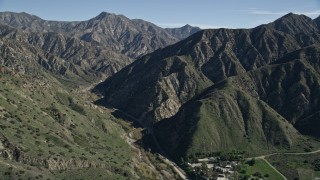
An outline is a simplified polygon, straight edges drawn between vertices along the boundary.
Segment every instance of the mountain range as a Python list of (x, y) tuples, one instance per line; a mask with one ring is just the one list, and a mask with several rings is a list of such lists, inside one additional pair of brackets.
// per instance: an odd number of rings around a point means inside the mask
[(290, 13), (273, 22), (250, 29), (217, 29), (200, 31), (177, 43), (144, 56), (123, 69), (96, 87), (96, 90), (105, 96), (99, 103), (120, 109), (130, 114), (155, 132), (155, 135), (166, 151), (176, 159), (206, 152), (213, 152), (240, 149), (253, 154), (260, 154), (284, 149), (291, 150), (312, 146), (302, 134), (309, 135), (319, 138), (315, 130), (319, 122), (317, 117), (318, 111), (319, 59), (318, 49), (320, 37), (317, 19), (313, 20), (303, 15), (297, 15)]
[[(181, 29), (181, 35), (176, 39), (170, 32), (146, 21), (138, 20), (131, 20), (123, 16), (103, 12), (98, 16), (88, 21), (76, 22), (67, 22), (47, 21), (35, 16), (24, 13), (15, 13), (5, 12), (0, 14), (0, 77), (1, 81), (0, 90), (0, 176), (9, 179), (29, 178), (34, 179), (69, 179), (92, 178), (99, 179), (106, 177), (113, 179), (137, 179), (141, 178), (154, 179), (172, 179), (176, 176), (169, 167), (162, 166), (161, 171), (156, 168), (160, 163), (152, 162), (153, 155), (148, 155), (140, 148), (130, 145), (127, 134), (132, 130), (132, 126), (121, 123), (112, 115), (112, 111), (101, 108), (91, 103), (96, 97), (88, 91), (95, 83), (111, 76), (134, 61), (133, 57), (140, 56), (149, 51), (177, 41), (188, 33), (192, 33), (189, 26)], [(137, 46), (139, 52), (133, 50), (133, 46)], [(140, 51), (139, 45), (146, 47)], [(178, 35), (179, 30), (173, 32)]]
[[(116, 116), (115, 111), (121, 112), (146, 129), (139, 142), (144, 146), (160, 152), (159, 148), (147, 144), (151, 137), (161, 148), (162, 154), (178, 162), (218, 152), (243, 152), (249, 156), (280, 152), (294, 152), (309, 151), (319, 148), (320, 80), (320, 17), (312, 19), (304, 15), (288, 14), (270, 23), (247, 29), (210, 29), (204, 30), (188, 25), (178, 28), (163, 28), (146, 21), (104, 12), (89, 20), (69, 22), (43, 20), (39, 17), (25, 13), (0, 12), (0, 129), (0, 173), (14, 179), (19, 177), (23, 174), (31, 178), (77, 178), (88, 177), (101, 178), (105, 172), (111, 178), (136, 179), (175, 179), (175, 174), (172, 169), (150, 153), (142, 150), (137, 144), (132, 145), (131, 136), (135, 136), (137, 129), (132, 127), (120, 116)], [(80, 168), (84, 172), (76, 173)]]
[(42, 19), (36, 16), (23, 13), (18, 13), (4, 12), (0, 14), (0, 24), (5, 24), (17, 28), (37, 32), (50, 32), (63, 33), (71, 37), (74, 37), (90, 43), (90, 44), (104, 46), (133, 58), (141, 56), (151, 52), (159, 48), (161, 48), (185, 38), (201, 29), (197, 27), (186, 26), (179, 28), (163, 29), (149, 22), (138, 19), (129, 19), (122, 15), (117, 15), (105, 12), (100, 13), (99, 15), (86, 21), (70, 22), (48, 21)]

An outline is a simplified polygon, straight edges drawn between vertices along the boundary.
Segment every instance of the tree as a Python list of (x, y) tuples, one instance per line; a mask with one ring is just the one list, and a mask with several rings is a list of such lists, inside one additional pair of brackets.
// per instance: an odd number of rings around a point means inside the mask
[(320, 171), (320, 159), (317, 159), (313, 162), (314, 168), (315, 171)]
[(203, 161), (201, 164), (201, 169), (203, 172), (207, 172), (207, 163)]
[(253, 157), (252, 159), (246, 162), (246, 164), (251, 165), (249, 166), (253, 166), (255, 163), (255, 159)]

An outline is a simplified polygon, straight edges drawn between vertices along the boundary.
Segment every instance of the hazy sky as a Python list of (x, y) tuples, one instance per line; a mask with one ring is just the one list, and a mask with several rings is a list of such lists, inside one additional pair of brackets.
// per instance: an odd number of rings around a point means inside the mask
[(182, 26), (186, 24), (190, 24), (204, 28), (216, 28), (220, 27), (237, 28), (247, 28), (256, 26), (263, 23), (267, 23), (276, 19), (290, 12), (307, 15), (314, 18), (320, 15), (320, 0), (112, 0), (22, 0), (0, 0), (0, 11), (25, 12), (36, 15), (44, 19), (51, 20), (63, 20), (67, 21), (76, 20), (86, 20), (98, 15), (102, 11), (118, 14), (122, 14), (132, 19), (137, 18), (149, 21), (163, 27), (173, 27)]

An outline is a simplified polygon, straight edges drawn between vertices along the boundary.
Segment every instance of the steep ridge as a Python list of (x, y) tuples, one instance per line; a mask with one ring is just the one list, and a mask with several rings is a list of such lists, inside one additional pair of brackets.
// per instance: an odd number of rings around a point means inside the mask
[[(30, 31), (41, 32), (56, 32), (66, 34), (69, 36), (77, 38), (95, 45), (105, 46), (111, 49), (122, 53), (132, 58), (135, 58), (146, 54), (158, 49), (174, 43), (178, 41), (182, 35), (178, 32), (171, 34), (170, 32), (151, 23), (146, 21), (135, 19), (132, 20), (122, 15), (117, 15), (105, 12), (103, 12), (97, 16), (86, 21), (70, 22), (48, 21), (42, 19), (36, 16), (30, 15), (26, 13), (18, 13), (4, 12), (0, 14), (0, 24), (5, 24), (14, 27)], [(186, 31), (181, 32), (185, 36), (189, 36), (193, 31), (188, 32)]]
[(35, 51), (31, 47), (6, 41), (2, 43), (6, 46), (5, 53), (11, 54), (11, 56), (5, 55), (5, 59), (15, 59), (21, 63), (26, 63), (30, 60), (29, 66), (19, 65), (19, 62), (9, 61), (9, 63), (16, 63), (17, 68), (12, 69), (7, 66), (0, 65), (0, 170), (1, 179), (17, 179), (21, 178), (26, 179), (70, 179), (91, 178), (98, 179), (106, 176), (112, 179), (124, 179), (124, 177), (131, 179), (137, 179), (144, 178), (139, 171), (139, 163), (134, 162), (135, 153), (122, 137), (125, 133), (121, 126), (114, 122), (114, 118), (109, 111), (102, 111), (86, 101), (83, 94), (78, 94), (77, 91), (68, 91), (69, 88), (59, 82), (52, 72), (44, 70), (38, 63), (32, 63), (33, 57), (29, 55), (23, 57), (19, 51)]
[(66, 32), (72, 30), (73, 26), (78, 23), (76, 22), (70, 22), (52, 21), (48, 21), (44, 20), (37, 16), (22, 12), (23, 13), (4, 12), (0, 12), (0, 24), (4, 24), (21, 29), (30, 31), (43, 32)]
[(298, 129), (298, 130), (304, 134), (320, 137), (319, 131), (316, 130), (319, 123), (317, 116), (319, 112), (320, 82), (320, 48), (319, 44), (315, 44), (315, 45), (304, 48), (291, 53), (273, 63), (269, 66), (263, 67), (255, 71), (252, 71), (246, 74), (231, 78), (234, 85), (235, 85), (251, 94), (251, 96), (259, 98), (268, 104)]
[(121, 51), (122, 53), (134, 58), (146, 54), (155, 50), (161, 47), (164, 47), (177, 41), (177, 39), (173, 37), (169, 34), (163, 29), (151, 23), (141, 20), (130, 20), (124, 16), (103, 12), (97, 16), (87, 21), (81, 22), (75, 26), (72, 33), (84, 40), (88, 42), (104, 45), (118, 51)]
[[(87, 92), (88, 86), (100, 80), (113, 74), (128, 64), (132, 62), (131, 58), (119, 52), (98, 44), (90, 43), (64, 32), (39, 32), (21, 29), (6, 25), (0, 24), (0, 157), (0, 176), (6, 179), (17, 179), (21, 178), (30, 179), (76, 179), (87, 178), (100, 179), (104, 177), (112, 179), (161, 179), (165, 178), (172, 179), (175, 175), (169, 167), (161, 170), (156, 169), (157, 162), (153, 162), (149, 159), (152, 155), (146, 156), (143, 151), (134, 146), (132, 141), (127, 140), (127, 129), (132, 127), (127, 123), (123, 128), (109, 110), (98, 107), (91, 103), (95, 95)], [(133, 144), (129, 146), (128, 141)]]
[(319, 16), (313, 20), (317, 26), (320, 31), (320, 16)]
[[(26, 46), (29, 48), (19, 48), (20, 50), (14, 53), (20, 53), (20, 56), (26, 56), (25, 60), (18, 63), (23, 63), (27, 66), (31, 67), (32, 61), (37, 61), (45, 68), (61, 75), (65, 75), (66, 70), (69, 69), (77, 76), (81, 74), (86, 74), (94, 76), (110, 76), (133, 61), (131, 59), (121, 54), (104, 47), (98, 47), (90, 45), (89, 43), (83, 42), (75, 38), (71, 38), (62, 34), (56, 33), (34, 33), (12, 28), (4, 25), (0, 25), (0, 37), (3, 42), (12, 42), (10, 43), (3, 43), (3, 46), (8, 46), (12, 45), (11, 48), (16, 49), (12, 46)], [(23, 50), (30, 48), (34, 50), (28, 52)], [(63, 64), (65, 70), (61, 71), (61, 65)], [(60, 67), (58, 69), (52, 68), (54, 66)], [(10, 58), (14, 61), (19, 59), (14, 58)], [(9, 59), (3, 59), (8, 63)], [(7, 55), (13, 55), (8, 52)], [(42, 54), (41, 59), (39, 54)], [(27, 57), (34, 57), (32, 59)], [(9, 63), (14, 64), (14, 62)], [(36, 54), (38, 54), (38, 58)]]
[[(171, 46), (153, 53), (145, 56), (126, 67), (121, 71), (97, 86), (94, 90), (104, 94), (105, 96), (101, 102), (106, 105), (111, 105), (117, 108), (122, 109), (137, 118), (142, 120), (145, 125), (152, 127), (153, 123), (157, 120), (171, 116), (175, 114), (181, 105), (183, 103), (197, 94), (207, 87), (212, 84), (201, 72), (199, 69), (195, 68), (195, 64), (189, 55), (174, 56), (169, 54), (174, 54), (176, 49), (178, 48), (187, 41), (192, 45), (198, 42), (193, 38), (187, 38), (186, 40), (179, 43), (172, 48)], [(180, 48), (181, 51), (186, 52), (186, 49)], [(202, 33), (200, 32), (197, 37), (200, 38)]]
[(173, 36), (181, 40), (182, 40), (195, 33), (201, 30), (199, 27), (194, 27), (188, 24), (184, 26), (179, 28), (166, 28), (167, 31)]
[(183, 105), (177, 114), (171, 118), (161, 121), (155, 125), (154, 132), (159, 142), (169, 155), (179, 162), (182, 158), (186, 160), (196, 158), (217, 152), (233, 152), (231, 151), (243, 152), (247, 155), (267, 154), (272, 152), (293, 150), (302, 151), (311, 145), (293, 126), (274, 110), (264, 102), (253, 97), (247, 93), (233, 86), (231, 82), (225, 81), (211, 87), (197, 97)]
[(261, 154), (284, 150), (296, 150), (300, 148), (308, 148), (311, 143), (299, 133), (294, 127), (304, 134), (320, 137), (318, 129), (319, 122), (318, 115), (319, 114), (320, 80), (319, 62), (320, 45), (314, 45), (291, 53), (278, 60), (274, 63), (246, 73), (237, 76), (231, 77), (220, 83), (209, 88), (201, 94), (185, 104), (174, 117), (158, 122), (155, 127), (155, 133), (159, 141), (169, 154), (178, 160), (182, 157), (189, 157), (197, 154), (237, 150)]
[(271, 23), (267, 24), (267, 26), (268, 26), (279, 31), (292, 35), (296, 35), (301, 33), (306, 34), (313, 34), (313, 33), (318, 31), (316, 23), (312, 19), (307, 16), (303, 15), (299, 15), (291, 13), (290, 13)]
[(275, 29), (291, 35), (295, 37), (295, 38), (302, 46), (302, 47), (310, 45), (310, 41), (314, 40), (319, 39), (320, 35), (319, 34), (319, 29), (317, 26), (316, 22), (314, 21), (310, 18), (304, 15), (297, 15), (290, 13), (272, 23), (270, 23), (266, 26), (269, 26)]
[[(200, 31), (180, 42), (162, 49), (156, 51), (139, 59), (110, 78), (96, 87), (96, 91), (102, 92), (105, 96), (102, 101), (106, 104), (123, 110), (146, 122), (151, 126), (154, 122), (174, 115), (182, 105), (204, 89), (231, 76), (235, 76), (271, 63), (282, 57), (288, 53), (305, 46), (320, 42), (320, 36), (312, 36), (313, 32), (315, 34), (319, 31), (314, 28), (315, 24), (311, 23), (309, 29), (315, 29), (314, 31), (296, 32), (306, 36), (311, 37), (305, 41), (301, 42), (297, 40), (295, 36), (270, 27), (270, 25), (265, 25), (250, 29), (221, 29)], [(303, 24), (308, 24), (310, 18), (301, 18), (297, 15), (289, 14), (276, 21), (289, 17), (296, 18)]]

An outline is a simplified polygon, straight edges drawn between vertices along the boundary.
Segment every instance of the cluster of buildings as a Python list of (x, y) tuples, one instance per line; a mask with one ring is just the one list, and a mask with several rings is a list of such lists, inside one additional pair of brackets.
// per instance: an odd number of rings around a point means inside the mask
[(237, 173), (236, 172), (240, 165), (240, 161), (229, 161), (221, 160), (217, 157), (208, 157), (210, 158), (198, 159), (198, 161), (194, 163), (188, 163), (188, 166), (191, 167), (194, 174), (203, 178), (204, 179), (212, 179), (223, 180), (234, 179)]

